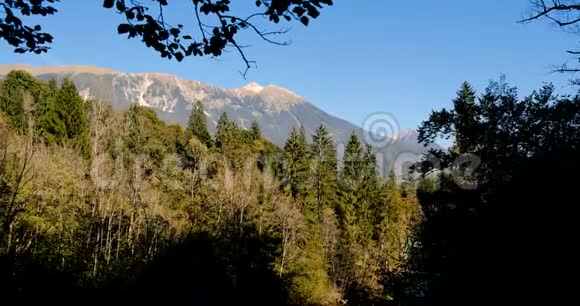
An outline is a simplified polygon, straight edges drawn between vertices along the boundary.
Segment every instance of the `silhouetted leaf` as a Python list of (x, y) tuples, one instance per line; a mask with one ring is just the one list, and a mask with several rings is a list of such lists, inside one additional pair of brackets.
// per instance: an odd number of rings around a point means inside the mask
[(118, 33), (121, 34), (127, 33), (132, 29), (131, 25), (127, 24), (120, 24), (118, 27)]
[(116, 7), (119, 12), (124, 12), (126, 9), (124, 2), (120, 1), (117, 1), (116, 3)]
[(114, 0), (104, 0), (103, 5), (104, 8), (112, 8), (114, 6), (115, 2)]
[(132, 10), (129, 10), (125, 11), (125, 14), (128, 19), (133, 19), (135, 18), (135, 14)]
[(296, 15), (301, 16), (305, 13), (306, 10), (303, 8), (299, 6), (298, 6), (294, 8), (293, 11)]
[(181, 62), (183, 60), (184, 56), (181, 52), (177, 52), (179, 53), (175, 53), (174, 55), (179, 62)]

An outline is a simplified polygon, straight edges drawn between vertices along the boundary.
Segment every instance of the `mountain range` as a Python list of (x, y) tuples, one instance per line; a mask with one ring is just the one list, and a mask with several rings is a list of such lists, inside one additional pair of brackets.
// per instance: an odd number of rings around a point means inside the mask
[(25, 70), (42, 80), (69, 78), (74, 81), (81, 95), (85, 98), (97, 99), (110, 103), (114, 109), (125, 109), (134, 103), (154, 109), (161, 119), (169, 123), (178, 123), (185, 126), (194, 103), (199, 100), (204, 104), (210, 131), (215, 131), (218, 118), (223, 112), (227, 112), (229, 118), (244, 128), (249, 128), (252, 121), (256, 120), (261, 125), (263, 136), (278, 145), (283, 145), (293, 127), (304, 126), (308, 136), (312, 134), (320, 124), (324, 124), (333, 136), (340, 154), (353, 130), (362, 140), (379, 139), (381, 144), (388, 144), (375, 148), (382, 174), (385, 175), (395, 163), (417, 160), (426, 149), (417, 142), (417, 133), (413, 130), (396, 131), (395, 126), (385, 122), (392, 138), (384, 139), (347, 121), (328, 114), (297, 94), (285, 88), (273, 85), (262, 86), (256, 83), (250, 83), (241, 88), (229, 89), (192, 80), (185, 80), (171, 74), (155, 73), (126, 73), (110, 69), (91, 66), (49, 66), (35, 67), (28, 65), (0, 65), (0, 78), (12, 70)]

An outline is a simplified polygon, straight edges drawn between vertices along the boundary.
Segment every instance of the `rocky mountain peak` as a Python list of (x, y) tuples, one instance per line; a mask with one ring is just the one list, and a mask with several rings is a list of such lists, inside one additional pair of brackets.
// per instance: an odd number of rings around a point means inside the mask
[(252, 82), (238, 89), (240, 91), (243, 93), (258, 94), (265, 88), (259, 84), (255, 82)]
[[(334, 138), (335, 145), (346, 144), (353, 130), (363, 140), (365, 132), (359, 127), (329, 114), (318, 108), (299, 95), (288, 89), (274, 85), (264, 86), (254, 82), (235, 89), (228, 89), (198, 81), (182, 79), (175, 75), (162, 73), (125, 73), (110, 69), (91, 66), (51, 66), (39, 67), (27, 65), (0, 65), (0, 79), (11, 70), (26, 70), (44, 81), (55, 78), (59, 81), (66, 77), (74, 81), (81, 95), (85, 98), (92, 98), (108, 102), (116, 109), (125, 109), (134, 104), (152, 108), (165, 122), (186, 125), (194, 103), (201, 101), (204, 105), (210, 131), (215, 131), (218, 119), (223, 112), (227, 112), (231, 120), (243, 128), (250, 128), (252, 121), (258, 121), (262, 128), (263, 136), (278, 145), (283, 145), (293, 127), (304, 126), (307, 134), (311, 134), (323, 123)], [(426, 149), (417, 143), (415, 130), (403, 130), (393, 136), (394, 143), (384, 148), (379, 148), (384, 158), (383, 165), (394, 164), (401, 152), (418, 157)]]

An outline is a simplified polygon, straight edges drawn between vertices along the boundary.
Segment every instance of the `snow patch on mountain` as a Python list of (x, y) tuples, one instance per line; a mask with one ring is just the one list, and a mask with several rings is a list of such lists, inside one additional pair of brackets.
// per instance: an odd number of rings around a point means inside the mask
[(392, 138), (397, 141), (407, 140), (408, 139), (416, 141), (414, 140), (416, 140), (418, 136), (418, 132), (416, 130), (412, 129), (403, 129), (395, 134)]

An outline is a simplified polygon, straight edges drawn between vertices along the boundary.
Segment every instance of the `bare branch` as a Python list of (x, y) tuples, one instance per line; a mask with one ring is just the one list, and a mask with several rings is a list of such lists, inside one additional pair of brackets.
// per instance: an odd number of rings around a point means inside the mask
[[(541, 19), (545, 19), (549, 20), (560, 27), (563, 31), (576, 35), (580, 33), (580, 1), (576, 0), (568, 0), (564, 1), (560, 0), (553, 0), (548, 3), (544, 0), (531, 0), (531, 5), (533, 12), (530, 16), (519, 21), (521, 23), (529, 22)], [(575, 73), (580, 71), (580, 69), (572, 68), (568, 68), (565, 64), (558, 68), (553, 70), (553, 72), (566, 73)], [(568, 50), (567, 53), (577, 56), (580, 56), (580, 51), (574, 51)]]
[(275, 35), (280, 35), (288, 33), (290, 29), (268, 32), (263, 32), (256, 27), (256, 26), (251, 23), (247, 22), (247, 19), (243, 20), (237, 17), (228, 15), (224, 15), (223, 18), (228, 18), (232, 20), (232, 22), (242, 22), (249, 27), (253, 29), (256, 34), (262, 39), (267, 42), (277, 45), (286, 46), (290, 44), (291, 43), (290, 41), (286, 41), (282, 42), (274, 41), (266, 37), (266, 36)]
[(572, 20), (563, 20), (556, 17), (550, 16), (551, 13), (567, 13), (571, 12), (580, 11), (580, 4), (562, 4), (558, 1), (553, 1), (553, 5), (547, 6), (543, 0), (538, 1), (532, 1), (532, 5), (534, 8), (535, 13), (533, 13), (530, 17), (517, 21), (520, 23), (524, 23), (528, 22), (545, 17), (550, 19), (557, 23), (558, 25), (564, 27), (576, 23), (580, 21), (580, 17)]
[(562, 69), (558, 69), (553, 72), (566, 73), (575, 73), (580, 72), (580, 69), (563, 68)]
[(203, 24), (200, 18), (199, 14), (198, 3), (194, 1), (195, 11), (196, 18), (199, 26), (199, 28), (201, 32), (203, 39), (204, 42), (208, 40), (207, 39), (205, 35), (205, 31), (203, 28)]

